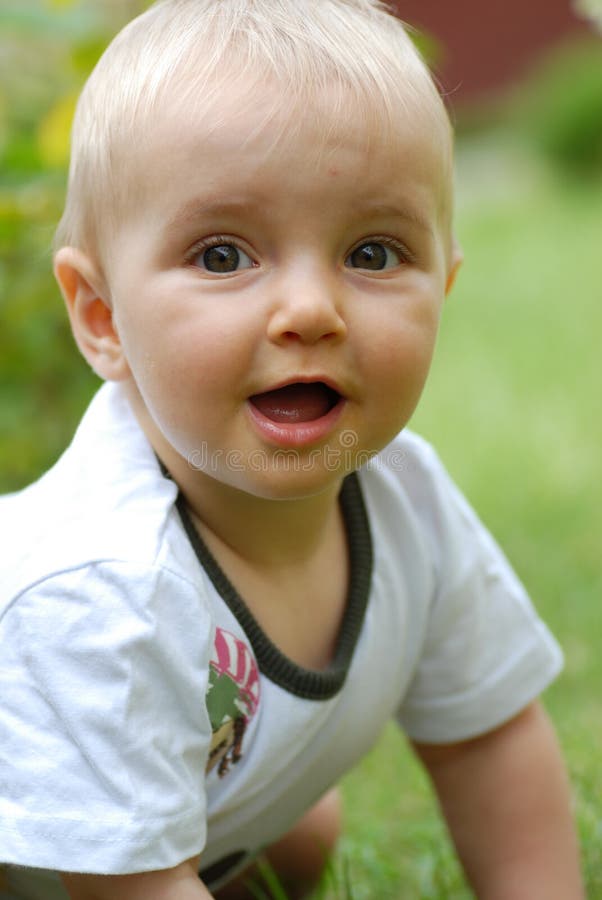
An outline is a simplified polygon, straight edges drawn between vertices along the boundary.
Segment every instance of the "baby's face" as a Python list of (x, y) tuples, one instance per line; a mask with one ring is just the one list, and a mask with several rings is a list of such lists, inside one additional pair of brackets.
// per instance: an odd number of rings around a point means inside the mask
[(442, 220), (441, 162), (426, 131), (413, 123), (384, 144), (350, 103), (346, 120), (336, 119), (330, 132), (323, 124), (330, 111), (330, 100), (294, 118), (282, 107), (266, 122), (267, 105), (235, 93), (199, 116), (165, 118), (159, 127), (148, 163), (142, 167), (144, 200), (114, 237), (108, 260), (107, 275), (116, 325), (131, 374), (130, 389), (140, 418), (151, 441), (180, 484), (205, 477), (262, 497), (304, 496), (324, 489), (384, 446), (406, 424), (418, 400), (429, 369), (450, 267), (449, 238)]

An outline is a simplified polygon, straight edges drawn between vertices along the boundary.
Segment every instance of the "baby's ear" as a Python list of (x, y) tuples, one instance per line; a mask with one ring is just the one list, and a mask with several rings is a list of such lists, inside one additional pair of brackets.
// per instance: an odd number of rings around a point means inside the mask
[(452, 236), (450, 255), (445, 291), (446, 296), (451, 292), (459, 269), (463, 261), (464, 257), (462, 249), (455, 236)]
[(130, 371), (113, 320), (113, 314), (108, 290), (101, 274), (87, 254), (73, 247), (62, 247), (56, 254), (54, 260), (54, 273), (62, 292), (67, 308), (74, 337), (82, 354), (97, 374), (105, 380), (120, 381), (129, 377)]

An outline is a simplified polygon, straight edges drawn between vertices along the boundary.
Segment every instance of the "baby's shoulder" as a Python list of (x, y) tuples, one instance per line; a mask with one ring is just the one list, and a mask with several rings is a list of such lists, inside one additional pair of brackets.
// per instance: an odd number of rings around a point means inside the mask
[(456, 490), (436, 451), (430, 443), (416, 433), (405, 429), (378, 454), (369, 460), (362, 470), (362, 477), (367, 488), (383, 496), (423, 512), (434, 505), (438, 505), (450, 493)]
[(72, 443), (55, 465), (37, 481), (21, 491), (0, 497), (0, 531), (3, 547), (0, 563), (0, 610), (14, 597), (36, 583), (60, 577), (62, 573), (81, 571), (91, 581), (93, 568), (102, 565), (105, 572), (110, 564), (121, 570), (128, 566), (138, 571), (151, 573), (163, 568), (185, 573), (193, 559), (182, 559), (181, 524), (175, 507), (178, 491), (176, 485), (163, 475), (151, 448), (130, 421), (107, 413), (107, 396), (96, 399), (84, 417)]
[(78, 499), (56, 492), (46, 481), (32, 486), (21, 492), (0, 497), (0, 531), (3, 536), (3, 551), (0, 563), (0, 613), (18, 597), (33, 590), (40, 594), (47, 589), (58, 593), (76, 580), (88, 596), (94, 593), (96, 584), (105, 585), (122, 580), (133, 584), (156, 580), (161, 570), (170, 571), (174, 577), (186, 578), (186, 562), (170, 551), (170, 546), (179, 547), (177, 514), (167, 506), (151, 515), (147, 506), (141, 509), (134, 503), (120, 510), (111, 505), (105, 496), (102, 503), (87, 503), (84, 495)]
[(450, 545), (484, 538), (485, 531), (476, 514), (448, 473), (432, 445), (420, 436), (405, 429), (360, 471), (360, 479), (374, 532), (398, 544), (400, 540), (407, 544), (412, 540), (426, 558), (436, 562), (448, 553)]

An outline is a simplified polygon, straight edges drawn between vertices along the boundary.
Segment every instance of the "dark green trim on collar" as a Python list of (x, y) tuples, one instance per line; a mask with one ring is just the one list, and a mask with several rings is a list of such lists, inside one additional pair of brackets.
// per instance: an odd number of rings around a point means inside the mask
[(193, 525), (182, 493), (178, 497), (177, 506), (183, 525), (197, 557), (219, 594), (238, 621), (250, 641), (262, 674), (291, 694), (308, 700), (326, 700), (336, 695), (344, 684), (363, 623), (370, 593), (373, 560), (372, 543), (367, 515), (357, 474), (353, 473), (345, 479), (339, 497), (346, 529), (350, 563), (350, 575), (347, 602), (333, 660), (325, 670), (311, 670), (298, 665), (282, 653), (266, 634), (213, 556)]

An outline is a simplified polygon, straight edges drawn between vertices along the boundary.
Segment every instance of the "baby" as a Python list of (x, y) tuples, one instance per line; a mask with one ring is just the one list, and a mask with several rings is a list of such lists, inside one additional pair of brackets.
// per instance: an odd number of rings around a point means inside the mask
[(441, 311), (462, 257), (452, 234), (452, 135), (443, 103), (402, 25), (376, 0), (163, 0), (125, 28), (109, 47), (83, 90), (74, 125), (71, 172), (65, 213), (58, 229), (55, 269), (81, 353), (104, 381), (64, 456), (34, 486), (2, 500), (0, 771), (0, 862), (6, 863), (3, 899), (192, 900), (252, 897), (247, 884), (258, 855), (264, 852), (293, 897), (305, 897), (316, 883), (341, 828), (336, 782), (372, 747), (388, 720), (397, 720), (431, 777), (469, 882), (482, 900), (571, 900), (582, 897), (568, 786), (554, 734), (536, 698), (561, 669), (561, 654), (503, 556), (423, 440), (405, 431), (429, 372)]

